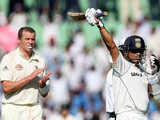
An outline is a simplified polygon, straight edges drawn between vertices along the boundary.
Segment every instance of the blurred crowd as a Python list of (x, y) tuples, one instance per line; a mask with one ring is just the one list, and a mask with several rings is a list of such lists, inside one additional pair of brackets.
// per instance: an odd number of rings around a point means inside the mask
[[(92, 7), (109, 11), (109, 15), (103, 19), (106, 27), (110, 30), (117, 45), (122, 45), (126, 37), (134, 34), (142, 36), (147, 44), (148, 50), (152, 52), (158, 57), (160, 57), (160, 38), (159, 34), (160, 30), (159, 22), (160, 18), (157, 17), (160, 13), (156, 13), (156, 5), (160, 6), (159, 0), (154, 0), (154, 2), (150, 0), (120, 0), (120, 2), (117, 0), (91, 0), (69, 0), (12, 0), (3, 0), (0, 3), (0, 60), (3, 55), (16, 48), (17, 43), (17, 32), (20, 27), (29, 25), (36, 29), (37, 34), (36, 38), (37, 42), (36, 50), (45, 58), (48, 70), (53, 73), (51, 79), (50, 93), (42, 102), (45, 111), (44, 114), (44, 120), (60, 120), (65, 116), (69, 116), (70, 120), (107, 120), (107, 116), (105, 110), (105, 88), (106, 68), (109, 64), (109, 54), (104, 44), (100, 38), (99, 32), (95, 28), (88, 25), (85, 21), (81, 22), (73, 22), (67, 15), (67, 11), (85, 11), (87, 8)], [(160, 105), (153, 100), (151, 95), (150, 104), (148, 110), (148, 116), (149, 120), (159, 120), (156, 118), (160, 118)]]

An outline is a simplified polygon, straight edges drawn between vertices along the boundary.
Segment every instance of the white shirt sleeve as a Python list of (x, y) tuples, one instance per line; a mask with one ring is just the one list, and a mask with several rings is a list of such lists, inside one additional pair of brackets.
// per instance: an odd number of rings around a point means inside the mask
[(6, 80), (11, 81), (12, 79), (12, 74), (11, 69), (9, 65), (9, 63), (12, 61), (9, 61), (9, 57), (7, 55), (5, 56), (4, 56), (0, 64), (0, 81), (2, 81)]
[(121, 75), (122, 75), (127, 72), (131, 63), (126, 60), (121, 53), (120, 53), (117, 59), (113, 64), (113, 69), (118, 73)]

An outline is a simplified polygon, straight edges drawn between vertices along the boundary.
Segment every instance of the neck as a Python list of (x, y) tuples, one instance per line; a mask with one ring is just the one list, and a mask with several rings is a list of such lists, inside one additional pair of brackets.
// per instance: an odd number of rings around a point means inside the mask
[(32, 51), (30, 52), (24, 50), (23, 48), (19, 47), (20, 52), (22, 53), (25, 59), (29, 59), (32, 55)]

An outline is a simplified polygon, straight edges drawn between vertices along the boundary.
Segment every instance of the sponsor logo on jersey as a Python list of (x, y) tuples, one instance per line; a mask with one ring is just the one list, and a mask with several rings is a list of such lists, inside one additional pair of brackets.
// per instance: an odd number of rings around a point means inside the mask
[(137, 76), (142, 77), (142, 73), (131, 72), (131, 76)]
[(16, 70), (23, 70), (24, 67), (20, 64), (17, 64), (15, 67)]

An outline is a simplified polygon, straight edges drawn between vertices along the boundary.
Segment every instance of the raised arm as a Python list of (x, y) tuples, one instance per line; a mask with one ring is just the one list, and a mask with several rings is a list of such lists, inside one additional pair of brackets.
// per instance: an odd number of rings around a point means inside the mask
[(110, 53), (112, 57), (113, 62), (114, 62), (116, 61), (118, 56), (119, 56), (119, 51), (114, 41), (113, 40), (112, 36), (111, 35), (104, 26), (104, 25), (101, 18), (96, 18), (96, 13), (98, 13), (102, 12), (102, 11), (98, 9), (99, 10), (96, 10), (93, 8), (89, 9), (88, 10), (87, 8), (86, 13), (85, 15), (87, 20), (91, 26), (97, 25), (97, 27), (98, 27), (104, 42), (106, 46), (110, 52)]
[(112, 36), (110, 34), (103, 25), (103, 27), (101, 27), (98, 25), (97, 25), (99, 29), (103, 40), (106, 46), (110, 52), (110, 53), (112, 57), (113, 62), (115, 62), (117, 58), (119, 55), (119, 51), (114, 41), (113, 40)]

